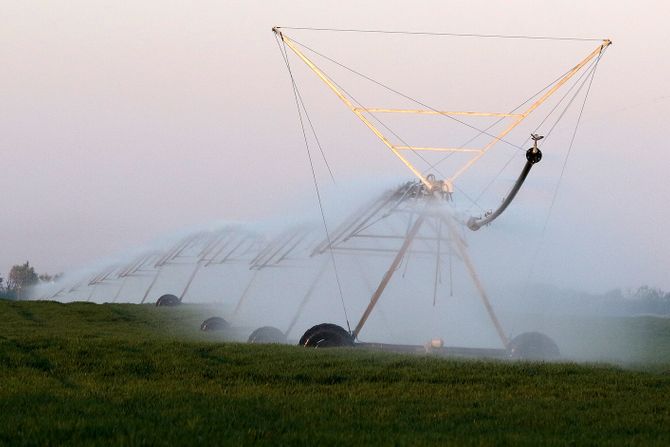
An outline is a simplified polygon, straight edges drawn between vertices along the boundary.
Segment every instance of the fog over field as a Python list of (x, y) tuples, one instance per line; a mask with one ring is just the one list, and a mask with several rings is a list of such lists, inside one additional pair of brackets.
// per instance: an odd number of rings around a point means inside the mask
[[(6, 211), (0, 223), (3, 244), (0, 272), (28, 259), (39, 272), (65, 273), (57, 283), (38, 286), (31, 297), (102, 302), (153, 302), (164, 292), (182, 296), (185, 302), (220, 303), (237, 324), (290, 326), (305, 296), (313, 288), (291, 335), (295, 338), (311, 324), (324, 321), (355, 324), (394, 257), (390, 254), (312, 253), (331, 232), (362, 205), (416, 178), (318, 79), (289, 49), (289, 63), (310, 121), (303, 119), (314, 171), (310, 169), (290, 77), (271, 27), (286, 26), (285, 34), (311, 49), (310, 56), (358, 101), (374, 107), (418, 108), (416, 104), (342, 67), (339, 62), (439, 110), (508, 112), (562, 75), (608, 38), (614, 42), (605, 53), (488, 153), (456, 183), (453, 199), (438, 210), (464, 222), (499, 206), (522, 169), (530, 132), (552, 133), (541, 145), (544, 155), (507, 211), (493, 224), (474, 233), (464, 228), (461, 235), (490, 299), (511, 333), (549, 326), (532, 315), (583, 314), (586, 306), (578, 299), (559, 307), (543, 294), (598, 296), (616, 289), (634, 290), (643, 285), (669, 290), (670, 240), (664, 227), (670, 216), (670, 186), (666, 180), (670, 157), (664, 147), (670, 101), (667, 29), (661, 19), (670, 13), (667, 2), (649, 0), (635, 3), (520, 1), (484, 4), (433, 2), (405, 5), (382, 2), (134, 2), (130, 4), (2, 2), (0, 18), (0, 51), (6, 68), (0, 72), (0, 148), (6, 168), (0, 181)], [(415, 343), (435, 337), (484, 346), (499, 342), (462, 258), (445, 248), (437, 256), (426, 241), (418, 241), (402, 262), (361, 336)], [(459, 146), (483, 128), (501, 131), (494, 118), (396, 116), (382, 118), (400, 142), (421, 146)], [(335, 28), (496, 35), (574, 37), (578, 40), (518, 39), (316, 31), (288, 27)], [(261, 250), (292, 231), (305, 236), (288, 259), (258, 266)], [(449, 175), (463, 160), (459, 154), (423, 174)], [(225, 258), (239, 236), (247, 245)], [(419, 237), (432, 238), (438, 228), (424, 227)], [(388, 222), (386, 230), (402, 231), (402, 221)], [(487, 136), (479, 134), (472, 143), (483, 147)], [(321, 194), (322, 217), (313, 179)], [(179, 242), (194, 236), (179, 252)]]

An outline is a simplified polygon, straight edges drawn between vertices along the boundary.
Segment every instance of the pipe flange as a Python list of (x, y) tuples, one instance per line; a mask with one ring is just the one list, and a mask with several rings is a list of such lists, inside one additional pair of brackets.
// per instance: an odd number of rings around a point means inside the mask
[(542, 160), (542, 152), (537, 147), (533, 147), (533, 148), (528, 149), (526, 153), (526, 157), (527, 161), (533, 164), (535, 164)]

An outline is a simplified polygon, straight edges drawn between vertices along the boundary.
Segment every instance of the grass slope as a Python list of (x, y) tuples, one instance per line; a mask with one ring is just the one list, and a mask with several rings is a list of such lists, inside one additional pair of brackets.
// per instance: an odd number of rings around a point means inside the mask
[[(417, 356), (406, 356), (351, 350), (310, 350), (289, 346), (264, 346), (224, 343), (196, 330), (201, 320), (193, 307), (170, 309), (136, 305), (61, 304), (44, 302), (0, 302), (0, 445), (74, 445), (78, 444), (217, 445), (259, 444), (276, 445), (535, 445), (596, 444), (609, 445), (670, 445), (670, 376), (667, 364), (657, 364), (650, 370), (634, 370), (605, 365), (551, 364), (449, 360)], [(658, 322), (659, 340), (667, 340), (670, 322)]]

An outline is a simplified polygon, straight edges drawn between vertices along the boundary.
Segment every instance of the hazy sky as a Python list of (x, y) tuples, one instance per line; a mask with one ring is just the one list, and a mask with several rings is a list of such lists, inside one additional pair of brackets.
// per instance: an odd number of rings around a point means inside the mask
[[(2, 206), (0, 272), (6, 273), (12, 264), (30, 260), (39, 272), (65, 272), (184, 228), (225, 220), (256, 220), (280, 215), (297, 201), (315, 206), (289, 81), (270, 28), (274, 25), (506, 34), (606, 37), (614, 41), (599, 68), (557, 203), (542, 247), (541, 278), (561, 284), (571, 280), (585, 288), (632, 287), (644, 284), (670, 289), (670, 239), (666, 227), (670, 217), (669, 155), (666, 134), (670, 109), (670, 32), (666, 24), (670, 6), (666, 1), (507, 1), (503, 2), (443, 1), (426, 2), (354, 1), (133, 1), (0, 1), (0, 137)], [(335, 142), (329, 146), (341, 178), (379, 179), (406, 175), (403, 167), (386, 151), (371, 152), (355, 164)], [(351, 135), (350, 145), (372, 143), (358, 140), (359, 127), (351, 132), (334, 120), (319, 120), (319, 128), (327, 135)], [(314, 99), (317, 117), (341, 117), (341, 104)], [(410, 70), (379, 68), (389, 83), (404, 83)], [(543, 63), (542, 58), (532, 57), (516, 66), (520, 74), (532, 75)], [(585, 52), (548, 52), (543, 57), (576, 62)], [(455, 67), (477, 67), (477, 51), (450, 62)], [(440, 91), (444, 78), (420, 84), (419, 95)], [(338, 36), (319, 37), (321, 43), (347, 53)], [(491, 72), (474, 71), (468, 75), (473, 84), (485, 84)], [(513, 88), (520, 87), (523, 79), (499, 78)], [(542, 224), (534, 220), (531, 230), (536, 236)], [(533, 200), (521, 204), (532, 209)], [(546, 212), (546, 199), (538, 209)]]

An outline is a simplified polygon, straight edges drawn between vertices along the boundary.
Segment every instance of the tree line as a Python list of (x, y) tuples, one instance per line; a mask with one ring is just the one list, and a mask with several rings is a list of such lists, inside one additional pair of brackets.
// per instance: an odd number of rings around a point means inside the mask
[(6, 280), (0, 276), (0, 299), (19, 300), (25, 298), (27, 292), (29, 288), (43, 282), (52, 282), (58, 279), (62, 275), (39, 274), (35, 271), (34, 267), (30, 265), (28, 261), (23, 264), (15, 265), (11, 268)]
[[(624, 291), (617, 289), (601, 294), (596, 295), (576, 293), (568, 294), (573, 296), (567, 296), (560, 292), (552, 298), (563, 301), (570, 297), (574, 304), (578, 303), (586, 309), (597, 309), (599, 313), (606, 309), (611, 313), (625, 315), (650, 313), (657, 314), (670, 315), (670, 292), (644, 285), (635, 290)], [(30, 287), (43, 283), (55, 282), (63, 275), (38, 274), (27, 260), (24, 264), (13, 265), (6, 279), (0, 276), (0, 299), (20, 300), (26, 298)], [(539, 299), (552, 300), (551, 297), (538, 292)]]

